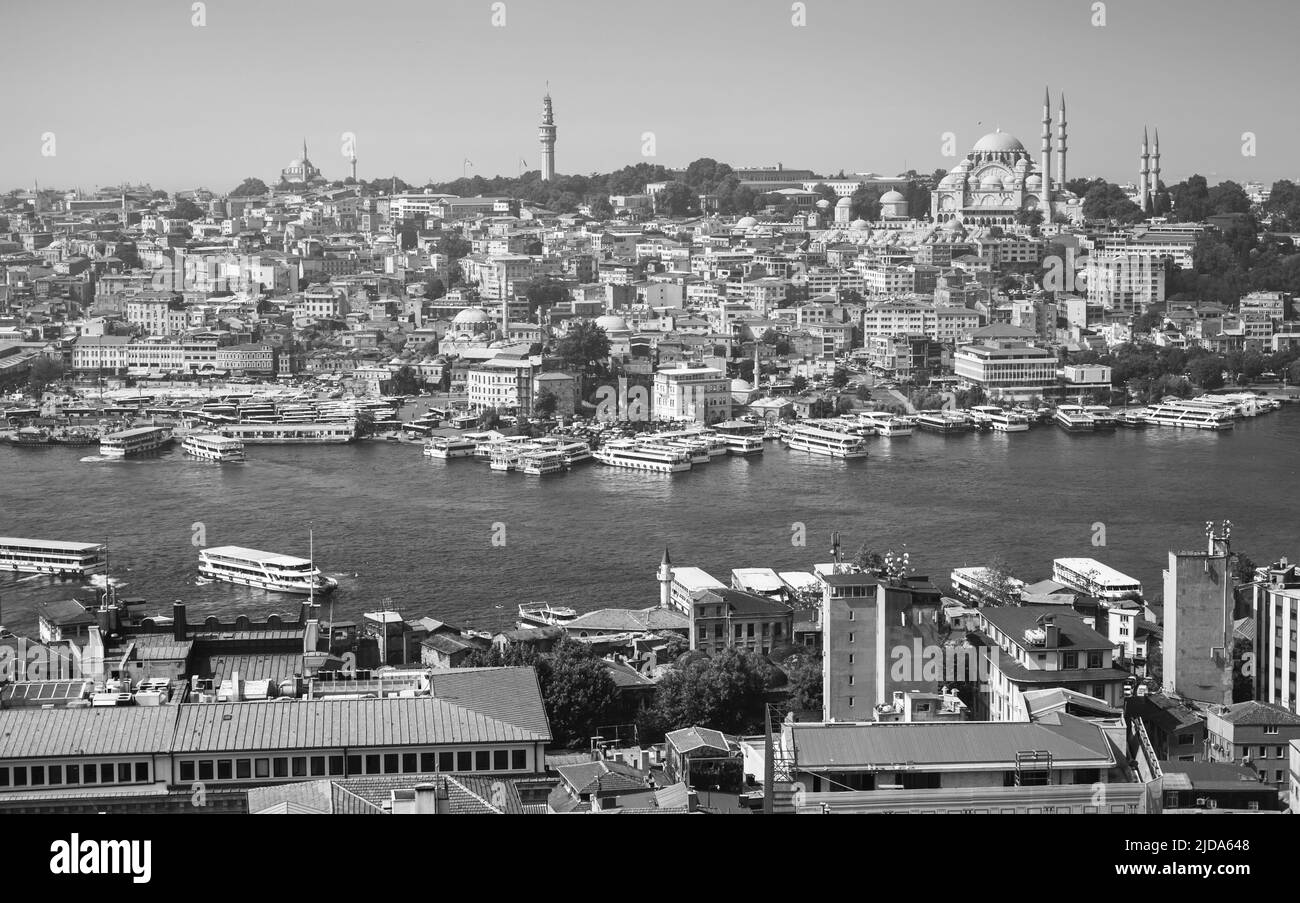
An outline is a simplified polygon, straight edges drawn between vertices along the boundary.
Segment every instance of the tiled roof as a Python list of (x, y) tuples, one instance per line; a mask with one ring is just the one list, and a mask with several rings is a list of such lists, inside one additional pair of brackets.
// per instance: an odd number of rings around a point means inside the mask
[(667, 733), (664, 739), (675, 748), (678, 753), (688, 753), (700, 749), (711, 749), (726, 752), (730, 752), (730, 745), (724, 735), (718, 731), (701, 727), (696, 726)]
[(1025, 643), (1023, 635), (1026, 630), (1041, 626), (1039, 622), (1043, 616), (1054, 616), (1059, 635), (1059, 649), (1072, 650), (1102, 650), (1113, 648), (1113, 644), (1105, 637), (1090, 627), (1077, 615), (1064, 611), (1058, 606), (1030, 606), (1000, 606), (980, 609), (982, 617), (1007, 635), (1011, 642), (1033, 652), (1047, 651), (1046, 647), (1030, 646)]
[(560, 767), (556, 769), (573, 794), (607, 793), (617, 791), (633, 791), (645, 789), (646, 785), (643, 777), (638, 770), (619, 762), (599, 761)]
[(1226, 706), (1217, 716), (1230, 723), (1243, 726), (1266, 725), (1300, 725), (1300, 715), (1273, 704), (1251, 700)]

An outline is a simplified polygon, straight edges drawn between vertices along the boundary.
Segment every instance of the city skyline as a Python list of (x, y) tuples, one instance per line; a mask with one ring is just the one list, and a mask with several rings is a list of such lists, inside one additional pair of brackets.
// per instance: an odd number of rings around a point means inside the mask
[[(0, 137), (3, 189), (40, 185), (88, 189), (127, 181), (172, 190), (201, 187), (224, 193), (250, 175), (272, 183), (306, 136), (314, 161), (331, 181), (350, 174), (344, 135), (352, 134), (362, 180), (396, 176), (416, 186), (470, 175), (509, 176), (543, 167), (537, 132), (542, 97), (550, 92), (563, 138), (556, 156), (556, 174), (608, 172), (643, 161), (675, 169), (705, 156), (736, 166), (783, 165), (823, 173), (949, 169), (981, 135), (1001, 128), (1030, 146), (1036, 137), (1043, 86), (1069, 98), (1071, 174), (1135, 183), (1142, 128), (1152, 124), (1162, 133), (1162, 178), (1169, 185), (1198, 172), (1210, 180), (1263, 181), (1294, 177), (1285, 149), (1300, 141), (1300, 124), (1275, 115), (1286, 99), (1283, 86), (1222, 65), (1206, 80), (1205, 68), (1249, 43), (1251, 55), (1264, 60), (1285, 51), (1284, 3), (1251, 2), (1254, 14), (1220, 22), (1221, 8), (1205, 2), (1136, 4), (1111, 0), (1099, 25), (1093, 3), (1042, 5), (1006, 0), (1000, 16), (944, 0), (912, 5), (907, 13), (828, 3), (792, 3), (665, 5), (664, 21), (692, 23), (676, 49), (651, 40), (663, 57), (628, 65), (625, 13), (578, 0), (454, 6), (379, 2), (364, 11), (339, 3), (208, 4), (202, 11), (146, 0), (129, 21), (91, 4), (69, 1), (52, 5), (14, 4), (0, 14), (16, 34), (31, 34), (69, 13), (103, 42), (149, 48), (124, 55), (111, 85), (120, 102), (94, 104), (86, 97), (86, 74), (72, 67), (44, 67), (37, 42), (19, 42), (8, 59), (9, 80), (39, 71), (41, 90), (11, 98), (10, 126)], [(959, 45), (948, 52), (953, 17), (965, 16)], [(1247, 132), (1253, 134), (1255, 156), (1242, 155)]]

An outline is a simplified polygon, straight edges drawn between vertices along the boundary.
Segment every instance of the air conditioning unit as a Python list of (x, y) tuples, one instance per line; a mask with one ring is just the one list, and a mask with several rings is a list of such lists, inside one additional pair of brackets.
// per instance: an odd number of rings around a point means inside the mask
[(1196, 806), (1204, 808), (1207, 804), (1207, 798), (1202, 797), (1196, 799)]

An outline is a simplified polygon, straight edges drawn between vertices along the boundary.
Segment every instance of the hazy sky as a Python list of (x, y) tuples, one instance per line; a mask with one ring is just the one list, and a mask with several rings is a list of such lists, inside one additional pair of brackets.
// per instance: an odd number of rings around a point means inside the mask
[[(547, 80), (556, 105), (558, 173), (606, 171), (647, 159), (672, 167), (706, 155), (736, 165), (783, 164), (823, 172), (949, 168), (959, 159), (942, 157), (942, 133), (954, 132), (959, 156), (995, 126), (1016, 135), (1037, 156), (1044, 84), (1068, 99), (1069, 175), (1134, 180), (1143, 124), (1159, 127), (1165, 182), (1199, 171), (1212, 181), (1300, 177), (1300, 124), (1290, 76), (1300, 18), (1297, 0), (1106, 0), (1104, 27), (1095, 27), (1093, 0), (806, 0), (806, 27), (794, 27), (790, 0), (503, 0), (206, 0), (206, 26), (194, 27), (191, 0), (0, 0), (4, 126), (0, 130), (0, 187), (97, 187), (125, 179), (171, 190), (204, 186), (225, 193), (249, 175), (272, 183), (307, 138), (311, 159), (332, 179), (347, 176), (340, 135), (355, 133), (360, 177), (399, 176), (414, 183), (460, 177), (466, 157), (484, 177), (540, 168), (537, 128)], [(1255, 133), (1257, 156), (1242, 156), (1242, 132)], [(654, 132), (656, 157), (641, 156), (644, 132)], [(55, 156), (42, 156), (42, 135), (53, 132)], [(505, 27), (493, 27), (494, 6), (504, 7)]]

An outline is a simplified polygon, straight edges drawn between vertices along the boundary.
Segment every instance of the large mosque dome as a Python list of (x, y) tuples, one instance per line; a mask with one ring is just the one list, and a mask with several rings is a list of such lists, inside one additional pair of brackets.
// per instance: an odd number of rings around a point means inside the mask
[(453, 324), (464, 326), (486, 323), (491, 321), (490, 316), (480, 308), (467, 308), (454, 315)]
[(618, 332), (625, 332), (629, 331), (625, 320), (617, 315), (607, 314), (596, 319), (594, 324), (608, 334)]
[(1005, 132), (995, 131), (984, 136), (974, 145), (973, 151), (977, 153), (990, 153), (1024, 151), (1024, 146), (1017, 138)]

